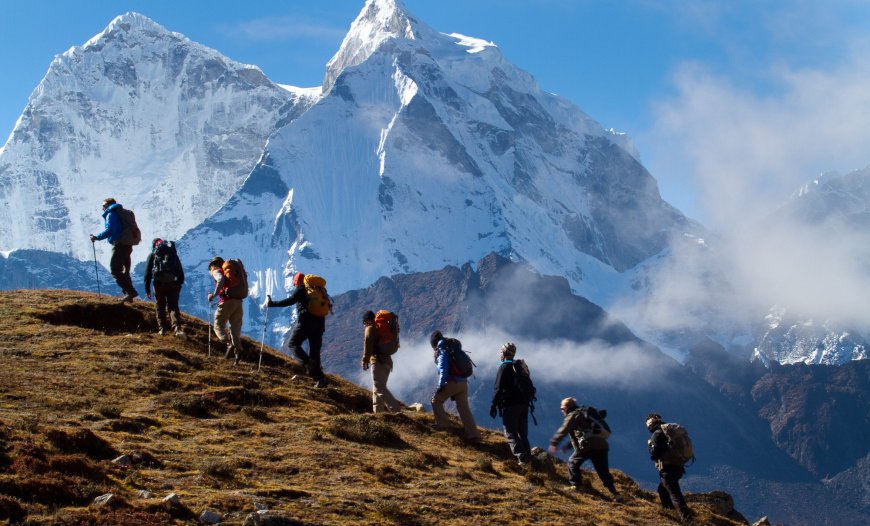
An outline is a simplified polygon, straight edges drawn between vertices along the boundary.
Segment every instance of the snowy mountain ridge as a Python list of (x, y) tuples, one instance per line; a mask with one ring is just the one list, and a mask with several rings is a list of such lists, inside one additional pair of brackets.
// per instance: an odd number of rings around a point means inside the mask
[[(87, 234), (101, 231), (100, 202), (108, 195), (137, 212), (137, 219), (147, 236), (179, 237), (218, 209), (240, 187), (273, 130), (296, 116), (316, 100), (309, 92), (292, 92), (270, 82), (257, 67), (239, 64), (134, 12), (116, 17), (105, 30), (84, 44), (55, 57), (42, 81), (34, 91), (0, 155), (0, 249), (27, 248), (51, 250), (88, 260)], [(139, 260), (146, 256), (142, 244), (133, 255)]]
[(575, 291), (601, 304), (627, 286), (632, 267), (665, 249), (670, 237), (698, 228), (660, 198), (654, 178), (638, 163), (625, 137), (608, 131), (568, 101), (541, 90), (530, 75), (509, 63), (497, 48), (466, 37), (437, 33), (407, 13), (397, 1), (369, 1), (328, 66), (322, 100), (271, 136), (261, 159), (241, 189), (220, 211), (187, 234), (180, 244), (185, 258), (200, 267), (213, 253), (245, 253), (254, 296), (281, 293), (296, 270), (326, 276), (332, 293), (366, 286), (384, 275), (431, 270), (477, 260), (493, 252), (526, 262), (542, 273), (567, 276)]

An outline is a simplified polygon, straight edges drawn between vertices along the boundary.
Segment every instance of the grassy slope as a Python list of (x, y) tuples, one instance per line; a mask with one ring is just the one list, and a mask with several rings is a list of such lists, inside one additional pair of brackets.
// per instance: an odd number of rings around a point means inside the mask
[[(259, 343), (245, 340), (246, 361), (234, 368), (217, 344), (207, 358), (207, 324), (185, 316), (189, 341), (157, 336), (151, 302), (120, 305), (105, 296), (65, 291), (0, 292), (0, 519), (26, 515), (30, 524), (193, 524), (204, 508), (223, 514), (225, 524), (241, 524), (257, 504), (306, 524), (595, 524), (628, 525), (677, 524), (673, 516), (659, 511), (656, 496), (639, 488), (631, 479), (615, 471), (618, 488), (628, 498), (624, 504), (612, 503), (595, 475), (590, 492), (565, 492), (564, 465), (551, 472), (521, 469), (512, 461), (500, 433), (485, 431), (482, 445), (468, 448), (456, 434), (430, 432), (431, 413), (371, 416), (369, 392), (335, 376), (332, 388), (316, 390), (295, 362), (268, 348), (261, 373), (251, 370)], [(699, 514), (698, 524), (737, 524), (712, 513), (702, 494), (689, 501)], [(93, 498), (109, 491), (120, 497), (114, 505), (100, 508), (91, 505)], [(132, 467), (116, 466), (109, 461), (120, 453), (132, 456)], [(181, 497), (182, 506), (165, 506), (160, 499), (173, 491)], [(358, 426), (358, 437), (341, 438), (335, 435)], [(380, 436), (384, 446), (359, 442)], [(142, 488), (154, 492), (153, 498), (140, 498)]]

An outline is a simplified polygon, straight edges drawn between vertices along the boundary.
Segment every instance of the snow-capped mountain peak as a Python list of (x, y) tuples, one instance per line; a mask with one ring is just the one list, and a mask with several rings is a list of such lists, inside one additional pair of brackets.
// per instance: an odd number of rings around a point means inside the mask
[[(178, 238), (222, 206), (241, 185), (260, 156), (269, 134), (304, 111), (319, 96), (305, 90), (288, 90), (267, 79), (259, 68), (238, 63), (177, 33), (173, 33), (139, 13), (127, 13), (114, 19), (101, 33), (55, 57), (0, 153), (0, 249), (22, 248), (52, 250), (84, 259), (92, 257), (86, 234), (102, 230), (99, 202), (110, 195), (137, 213), (137, 219), (145, 235)], [(144, 258), (144, 243), (134, 253), (134, 258)]]
[(402, 38), (412, 40), (420, 38), (427, 33), (432, 34), (432, 30), (409, 14), (401, 0), (367, 0), (366, 4), (351, 26), (338, 51), (327, 64), (322, 93), (327, 93), (332, 87), (337, 77), (347, 68), (355, 66), (363, 62), (386, 40), (393, 38)]

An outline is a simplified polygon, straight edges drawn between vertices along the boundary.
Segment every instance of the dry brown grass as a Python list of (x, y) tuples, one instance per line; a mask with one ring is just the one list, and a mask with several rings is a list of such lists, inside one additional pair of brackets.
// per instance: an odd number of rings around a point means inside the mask
[[(0, 522), (27, 520), (27, 524), (194, 524), (204, 508), (223, 514), (225, 525), (242, 524), (246, 516), (263, 506), (303, 524), (406, 525), (549, 524), (639, 525), (678, 524), (673, 516), (659, 512), (655, 497), (616, 471), (617, 486), (627, 502), (614, 505), (596, 477), (588, 493), (564, 492), (564, 466), (536, 471), (515, 465), (499, 433), (484, 431), (480, 446), (466, 447), (456, 434), (430, 433), (431, 414), (371, 415), (368, 392), (336, 376), (330, 389), (315, 390), (299, 365), (271, 349), (267, 351), (262, 372), (254, 372), (258, 343), (245, 340), (242, 365), (234, 367), (217, 352), (207, 358), (207, 324), (187, 316), (188, 341), (157, 335), (151, 303), (118, 304), (106, 297), (66, 291), (0, 292)], [(713, 514), (709, 505), (695, 504), (700, 524), (725, 525), (737, 524)], [(110, 491), (120, 498), (110, 510), (92, 507), (94, 497)], [(180, 495), (182, 506), (168, 507), (159, 501), (171, 491)], [(125, 453), (134, 461), (131, 467), (115, 466), (110, 459)], [(138, 496), (142, 489), (154, 492), (150, 500)]]

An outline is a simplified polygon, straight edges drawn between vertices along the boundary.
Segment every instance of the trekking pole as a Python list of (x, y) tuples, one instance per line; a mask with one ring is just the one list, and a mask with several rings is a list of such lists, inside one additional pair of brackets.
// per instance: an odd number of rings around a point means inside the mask
[[(268, 317), (269, 307), (267, 306), (265, 311), (265, 315), (263, 331), (261, 342), (259, 357), (257, 372), (259, 372), (261, 368), (263, 351), (264, 347), (265, 338), (268, 324)], [(268, 301), (272, 301), (270, 295), (267, 295), (267, 304), (268, 306)]]
[(95, 269), (95, 273), (98, 291), (98, 295), (101, 296), (101, 290), (98, 271), (98, 266), (96, 252), (95, 247), (95, 243), (96, 242), (92, 241), (92, 246), (94, 257)]
[(212, 328), (212, 305), (210, 301), (208, 301), (208, 357), (212, 356), (211, 355), (211, 350)]

